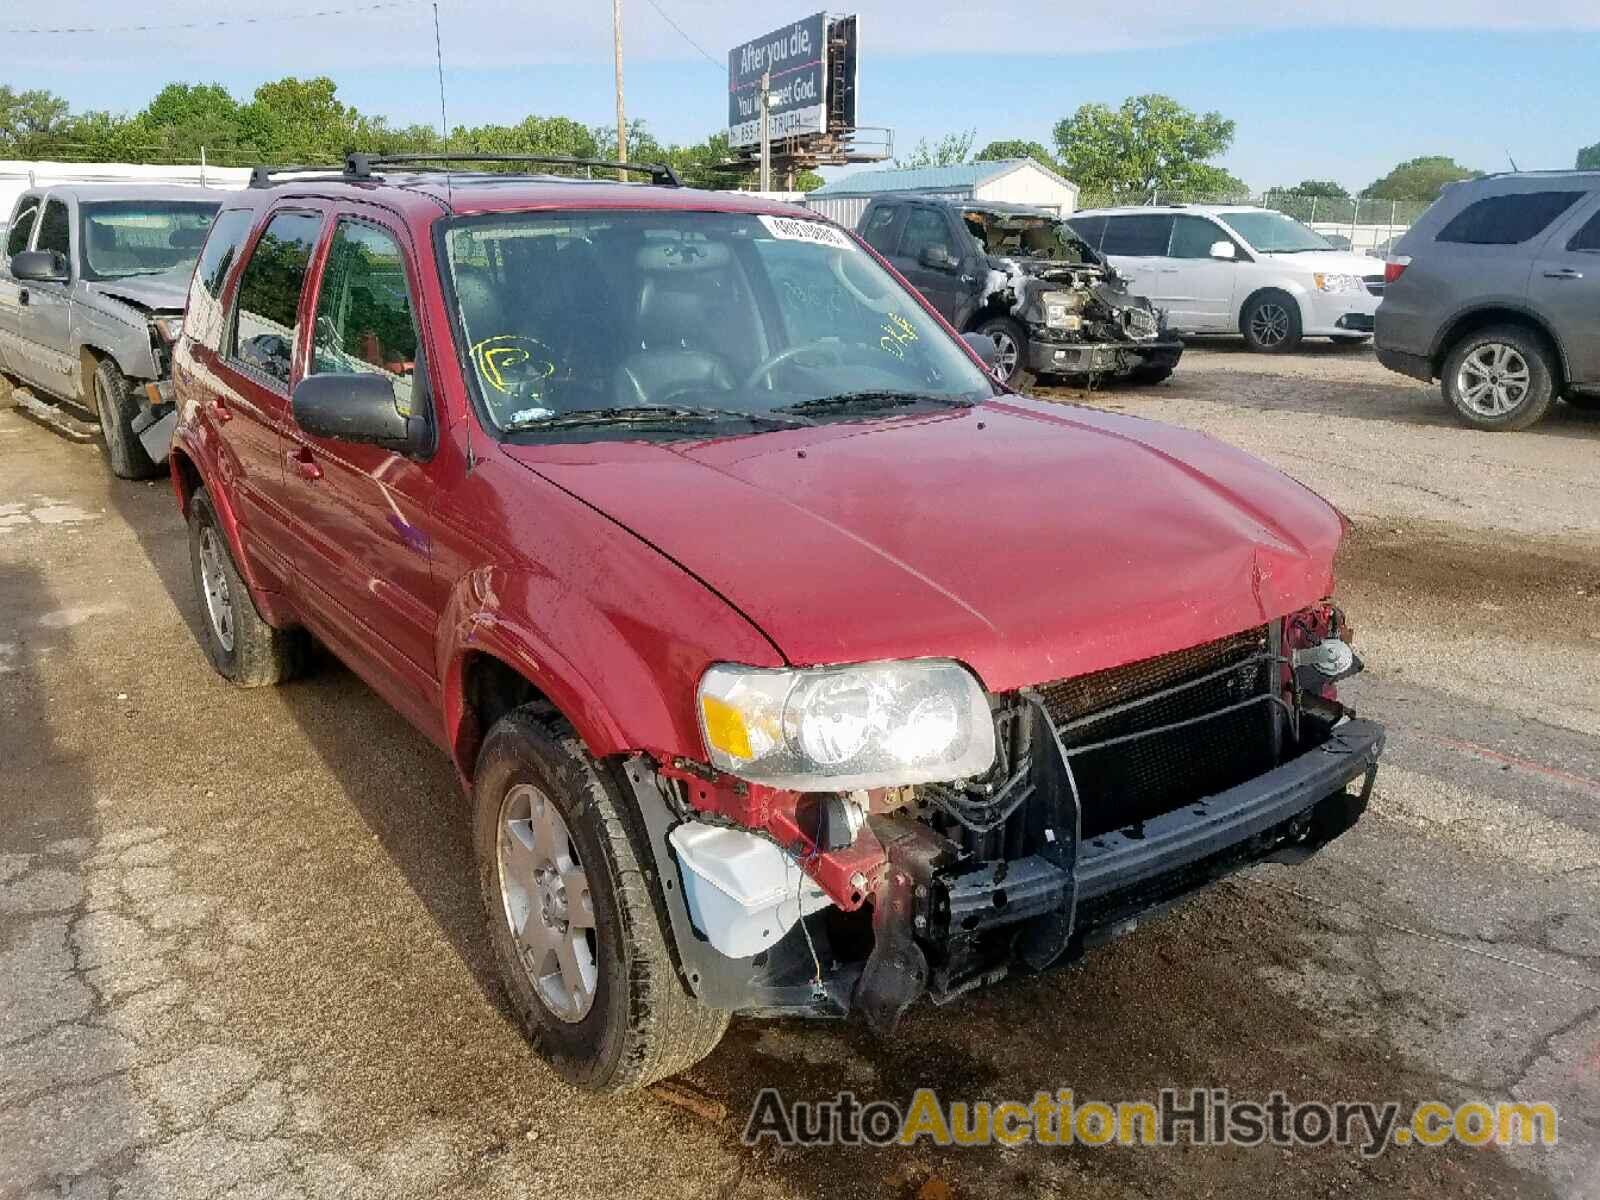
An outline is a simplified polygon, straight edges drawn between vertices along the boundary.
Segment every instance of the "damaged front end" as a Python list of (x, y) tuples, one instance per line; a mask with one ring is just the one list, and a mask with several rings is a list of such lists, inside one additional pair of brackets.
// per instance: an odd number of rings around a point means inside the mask
[(1025, 326), (1029, 341), (1029, 366), (1036, 374), (1087, 377), (1089, 382), (1157, 371), (1170, 372), (1180, 360), (1184, 345), (1166, 326), (1165, 314), (1144, 297), (1128, 295), (1125, 283), (1110, 268), (1092, 264), (1062, 264), (1050, 261), (1008, 260), (991, 273), (1005, 278), (1002, 290), (988, 302), (1004, 305)]
[(830, 792), (786, 790), (749, 782), (701, 764), (633, 759), (623, 769), (644, 820), (687, 987), (706, 1005), (755, 1014), (862, 1015), (885, 1032), (921, 996), (940, 1004), (1017, 970), (1038, 971), (1070, 960), (1195, 890), (1255, 861), (1299, 862), (1354, 825), (1367, 805), (1384, 741), (1383, 727), (1356, 717), (1336, 700), (1336, 681), (1359, 670), (1340, 611), (1327, 604), (1187, 650), (986, 698), (994, 745), (985, 771), (956, 781)]
[(1063, 222), (1047, 214), (972, 208), (962, 214), (967, 227), (988, 255), (988, 271), (974, 324), (995, 316), (1007, 316), (1022, 324), (1028, 336), (1028, 367), (1034, 374), (1080, 377), (1092, 384), (1100, 379), (1170, 374), (1182, 356), (1183, 344), (1166, 326), (1165, 314), (1144, 297), (1129, 295), (1126, 281)]

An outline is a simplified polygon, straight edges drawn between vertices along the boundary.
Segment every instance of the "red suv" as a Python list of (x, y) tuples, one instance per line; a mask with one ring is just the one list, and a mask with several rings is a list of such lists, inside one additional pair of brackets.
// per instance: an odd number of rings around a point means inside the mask
[(1300, 860), (1354, 824), (1367, 805), (1384, 731), (1341, 707), (1333, 684), (1361, 667), (1330, 594), (1341, 516), (1298, 483), (1211, 438), (1143, 420), (1026, 399), (993, 382), (981, 357), (855, 236), (800, 209), (738, 195), (684, 190), (664, 167), (639, 184), (428, 169), (354, 155), (341, 174), (292, 178), (266, 172), (220, 212), (194, 275), (175, 370), (174, 484), (188, 522), (208, 653), (222, 675), (246, 687), (287, 680), (314, 635), (450, 755), (469, 794), (485, 916), (505, 986), (533, 1041), (568, 1079), (600, 1089), (635, 1087), (685, 1068), (712, 1050), (732, 1013), (862, 1015), (888, 1031), (908, 1005), (1067, 961), (1146, 914), (1247, 863)]

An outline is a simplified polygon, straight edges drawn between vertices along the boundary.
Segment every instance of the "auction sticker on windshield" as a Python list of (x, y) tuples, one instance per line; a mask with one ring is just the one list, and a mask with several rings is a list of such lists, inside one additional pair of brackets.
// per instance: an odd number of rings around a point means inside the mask
[(774, 237), (784, 240), (792, 240), (816, 243), (842, 249), (855, 249), (855, 242), (842, 230), (822, 222), (777, 216), (761, 215), (758, 219)]

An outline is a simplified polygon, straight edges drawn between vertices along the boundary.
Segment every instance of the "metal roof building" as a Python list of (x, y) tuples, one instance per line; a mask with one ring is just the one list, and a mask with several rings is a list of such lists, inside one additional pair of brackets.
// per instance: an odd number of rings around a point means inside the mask
[(827, 184), (806, 196), (805, 205), (842, 224), (853, 227), (872, 196), (893, 192), (914, 192), (964, 200), (1027, 204), (1062, 214), (1076, 209), (1079, 187), (1029, 157), (934, 167), (899, 168), (857, 172)]

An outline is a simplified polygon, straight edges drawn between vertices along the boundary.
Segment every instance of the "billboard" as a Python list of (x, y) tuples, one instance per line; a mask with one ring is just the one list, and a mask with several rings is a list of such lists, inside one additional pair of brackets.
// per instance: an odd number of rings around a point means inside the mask
[(759, 142), (760, 85), (763, 74), (769, 75), (769, 137), (774, 140), (797, 135), (824, 133), (828, 128), (826, 98), (828, 21), (825, 13), (818, 13), (732, 49), (729, 54), (729, 143), (734, 147), (755, 145)]

